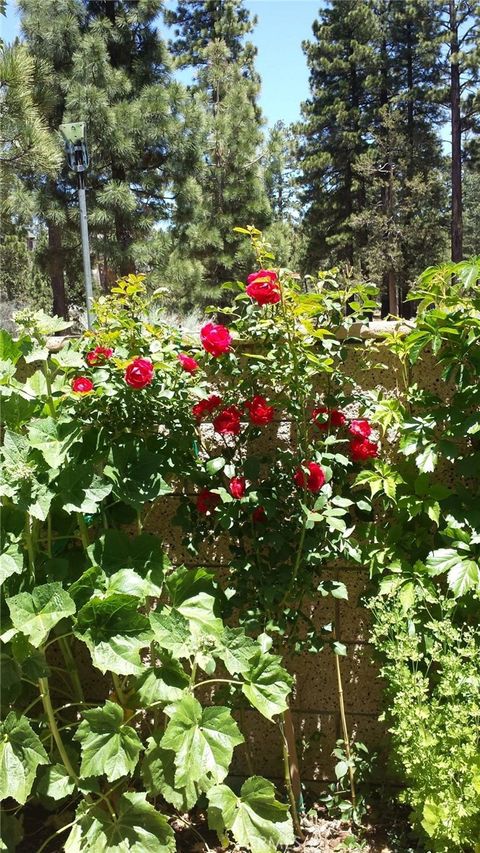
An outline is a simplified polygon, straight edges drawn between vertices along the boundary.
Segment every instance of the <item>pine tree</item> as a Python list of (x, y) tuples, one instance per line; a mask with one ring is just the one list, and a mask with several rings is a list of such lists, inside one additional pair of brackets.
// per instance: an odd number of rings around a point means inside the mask
[(436, 7), (437, 18), (443, 33), (443, 38), (446, 48), (446, 54), (443, 64), (444, 90), (444, 103), (448, 108), (451, 131), (451, 257), (453, 261), (460, 261), (463, 257), (463, 185), (462, 162), (465, 155), (465, 140), (467, 132), (472, 129), (477, 131), (480, 120), (480, 3), (476, 0), (438, 0)]
[[(43, 88), (48, 94), (49, 124), (56, 129), (62, 121), (85, 121), (91, 160), (87, 178), (87, 197), (91, 242), (95, 259), (101, 260), (105, 284), (149, 259), (145, 247), (157, 223), (168, 219), (171, 207), (171, 190), (180, 173), (187, 173), (192, 155), (189, 133), (185, 132), (184, 104), (189, 109), (184, 88), (171, 80), (170, 61), (166, 48), (157, 33), (156, 19), (162, 5), (160, 0), (104, 2), (97, 0), (21, 0), (22, 25), (27, 41), (43, 70)], [(40, 209), (48, 225), (49, 243), (48, 262), (54, 293), (62, 292), (61, 283), (71, 259), (70, 244), (76, 244), (75, 267), (80, 270), (77, 202), (74, 177), (65, 166), (59, 179), (42, 189)], [(66, 313), (66, 298), (62, 307), (57, 297), (54, 306), (57, 312)]]
[(375, 54), (371, 44), (378, 24), (369, 5), (362, 0), (329, 0), (329, 5), (321, 9), (319, 17), (313, 24), (313, 40), (302, 44), (310, 71), (310, 99), (302, 105), (303, 121), (298, 128), (300, 136), (299, 156), (302, 172), (302, 199), (306, 210), (304, 224), (306, 244), (305, 269), (313, 273), (319, 266), (341, 261), (354, 262), (361, 236), (352, 230), (350, 217), (364, 209), (364, 188), (354, 173), (353, 165), (358, 157), (367, 150), (367, 134), (373, 120), (373, 102), (370, 82), (375, 72)]
[(172, 51), (181, 58), (182, 66), (190, 65), (196, 69), (191, 91), (192, 101), (202, 112), (203, 156), (196, 173), (190, 176), (190, 198), (181, 193), (177, 195), (173, 218), (173, 248), (166, 278), (177, 283), (175, 300), (187, 311), (218, 298), (218, 286), (224, 282), (244, 276), (252, 259), (246, 243), (232, 230), (235, 226), (252, 224), (264, 228), (270, 218), (270, 209), (263, 179), (262, 162), (265, 155), (260, 113), (256, 100), (258, 85), (252, 62), (254, 51), (248, 45), (244, 46), (242, 37), (252, 26), (242, 2), (227, 2), (179, 3), (175, 15), (177, 38), (172, 44)]

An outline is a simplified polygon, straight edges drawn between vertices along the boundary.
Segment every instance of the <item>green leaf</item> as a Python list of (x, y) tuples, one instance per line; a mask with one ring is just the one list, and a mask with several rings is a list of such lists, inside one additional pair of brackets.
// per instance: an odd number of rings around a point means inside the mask
[(80, 438), (81, 432), (80, 426), (75, 422), (70, 421), (62, 422), (49, 417), (43, 417), (31, 421), (28, 430), (30, 445), (41, 452), (46, 462), (51, 468), (56, 469), (63, 464), (72, 445)]
[(136, 679), (134, 691), (132, 698), (133, 707), (148, 707), (160, 702), (165, 705), (181, 699), (183, 692), (189, 683), (189, 679), (182, 667), (175, 659), (165, 659), (159, 667), (151, 667), (144, 670), (142, 674)]
[(14, 541), (4, 544), (0, 558), (0, 587), (6, 579), (14, 574), (21, 574), (23, 570), (24, 559), (23, 558), (23, 551), (18, 542)]
[(8, 599), (7, 602), (12, 622), (15, 628), (27, 636), (33, 646), (38, 647), (42, 645), (47, 638), (51, 629), (63, 619), (74, 614), (76, 609), (74, 601), (62, 587), (61, 583), (56, 582), (37, 586), (32, 593), (21, 593)]
[(434, 472), (438, 459), (438, 455), (433, 444), (428, 444), (416, 458), (416, 464), (420, 471), (425, 472)]
[(111, 461), (104, 467), (104, 475), (113, 482), (113, 492), (119, 499), (139, 510), (147, 502), (153, 501), (159, 497), (171, 493), (172, 489), (163, 478), (160, 469), (163, 459), (140, 445), (131, 444), (126, 446), (113, 447), (111, 453)]
[(222, 470), (225, 464), (225, 458), (220, 456), (215, 458), (208, 461), (206, 465), (206, 470), (208, 474), (213, 475), (217, 473)]
[(36, 774), (39, 765), (48, 764), (49, 760), (41, 741), (31, 727), (28, 719), (18, 711), (11, 711), (7, 716), (4, 722), (0, 722), (0, 801), (10, 796), (23, 806), (30, 793)]
[(252, 660), (258, 652), (259, 648), (259, 644), (245, 633), (241, 628), (234, 629), (226, 627), (214, 652), (215, 656), (220, 658), (223, 662), (231, 675), (248, 672)]
[(107, 699), (104, 706), (88, 710), (83, 712), (84, 719), (79, 726), (73, 738), (81, 743), (81, 761), (80, 774), (83, 778), (105, 775), (110, 782), (132, 773), (137, 764), (139, 755), (144, 746), (135, 731), (131, 726), (124, 724), (123, 708)]
[(15, 853), (17, 847), (23, 839), (24, 836), (22, 824), (17, 818), (5, 811), (0, 822), (0, 850), (3, 853)]
[(335, 654), (341, 656), (346, 656), (347, 652), (347, 648), (346, 648), (345, 644), (342, 643), (338, 641), (333, 641), (332, 644), (332, 649), (334, 653)]
[(22, 346), (12, 338), (10, 334), (5, 329), (0, 329), (0, 359), (3, 361), (12, 361), (15, 365), (22, 354)]
[(187, 599), (176, 606), (177, 611), (189, 622), (192, 633), (200, 636), (207, 635), (215, 635), (220, 636), (223, 631), (223, 625), (222, 620), (214, 615), (215, 598), (204, 592), (200, 592), (196, 595)]
[(55, 801), (63, 799), (73, 793), (75, 789), (75, 785), (64, 766), (59, 764), (54, 764), (42, 767), (39, 773), (36, 788), (36, 793)]
[(259, 649), (251, 662), (250, 670), (244, 674), (245, 682), (242, 686), (242, 691), (249, 701), (267, 719), (272, 720), (273, 716), (281, 713), (288, 708), (287, 698), (292, 688), (293, 681), (290, 675), (281, 665), (281, 658), (274, 655), (266, 655)]
[(124, 593), (139, 598), (143, 603), (149, 597), (155, 597), (161, 595), (161, 587), (154, 584), (149, 580), (143, 578), (132, 569), (122, 569), (115, 573), (107, 580), (106, 587), (107, 594), (114, 592)]
[(188, 658), (194, 653), (195, 644), (191, 634), (189, 623), (182, 615), (175, 611), (166, 612), (164, 607), (160, 612), (152, 612), (149, 617), (154, 637), (160, 647), (171, 652), (177, 659)]
[(131, 537), (121, 531), (115, 530), (108, 530), (105, 534), (97, 539), (88, 549), (93, 564), (100, 566), (108, 576), (122, 569), (132, 569), (144, 579), (149, 581), (159, 588), (163, 585), (164, 571), (169, 568), (170, 562), (164, 551), (161, 540), (155, 535), (144, 533), (139, 536)]
[(217, 785), (206, 792), (209, 801), (208, 814), (209, 827), (216, 830), (222, 844), (225, 829), (231, 832), (237, 845), (254, 853), (274, 853), (280, 845), (286, 848), (294, 843), (293, 829), (288, 807), (276, 800), (274, 785), (262, 777), (254, 776), (243, 783), (239, 798), (227, 785)]
[(161, 742), (162, 748), (173, 750), (175, 754), (175, 784), (181, 787), (187, 787), (190, 783), (200, 782), (206, 775), (215, 783), (223, 781), (228, 771), (231, 761), (234, 747), (245, 741), (227, 707), (203, 707), (192, 695), (186, 695), (179, 701), (165, 708), (165, 713), (171, 718)]
[(119, 675), (140, 674), (143, 670), (140, 659), (140, 650), (148, 645), (153, 636), (147, 618), (138, 612), (138, 599), (132, 596), (119, 593), (113, 593), (104, 598), (96, 596), (84, 605), (78, 614), (75, 635), (86, 644), (91, 653), (93, 663), (103, 674), (108, 670)]
[(162, 735), (157, 733), (148, 739), (146, 752), (142, 764), (142, 777), (148, 792), (154, 796), (161, 795), (178, 810), (183, 813), (190, 810), (196, 803), (202, 790), (209, 787), (208, 780), (205, 780), (203, 786), (191, 781), (184, 787), (179, 787), (175, 782), (175, 753), (170, 750), (164, 749), (160, 744)]
[(447, 578), (449, 587), (457, 598), (471, 591), (475, 591), (480, 592), (480, 569), (478, 564), (473, 560), (463, 559), (450, 569)]
[(449, 571), (462, 562), (462, 558), (455, 549), (445, 549), (441, 548), (434, 551), (429, 554), (426, 560), (426, 565), (430, 575), (435, 576), (442, 574)]
[(101, 805), (92, 806), (85, 802), (81, 803), (76, 814), (76, 823), (69, 835), (64, 847), (65, 853), (131, 853), (175, 853), (176, 847), (174, 835), (165, 816), (146, 801), (146, 794), (129, 792), (120, 795), (116, 801), (114, 817)]

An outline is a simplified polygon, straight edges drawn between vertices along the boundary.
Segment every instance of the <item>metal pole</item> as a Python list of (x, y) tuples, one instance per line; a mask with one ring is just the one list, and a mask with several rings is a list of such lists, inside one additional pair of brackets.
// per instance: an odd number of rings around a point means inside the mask
[(91, 330), (93, 317), (92, 312), (93, 293), (91, 269), (87, 214), (85, 185), (83, 172), (78, 172), (78, 193), (80, 213), (80, 223), (82, 243), (83, 264), (86, 299), (87, 325)]

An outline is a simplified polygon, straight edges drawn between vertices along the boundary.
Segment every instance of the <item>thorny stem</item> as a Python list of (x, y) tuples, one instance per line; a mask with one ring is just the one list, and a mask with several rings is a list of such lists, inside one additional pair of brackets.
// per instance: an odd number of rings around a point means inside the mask
[(295, 832), (298, 838), (302, 841), (304, 840), (304, 835), (301, 828), (298, 813), (290, 772), (290, 765), (288, 745), (284, 729), (284, 723), (281, 718), (279, 721), (279, 726), (281, 734), (285, 781), (290, 802), (292, 816), (292, 820)]
[(349, 770), (349, 774), (351, 795), (353, 809), (356, 809), (356, 793), (354, 777), (354, 771), (351, 760), (351, 756), (350, 743), (345, 711), (344, 697), (339, 654), (334, 654), (337, 680), (338, 693), (340, 714), (344, 741)]

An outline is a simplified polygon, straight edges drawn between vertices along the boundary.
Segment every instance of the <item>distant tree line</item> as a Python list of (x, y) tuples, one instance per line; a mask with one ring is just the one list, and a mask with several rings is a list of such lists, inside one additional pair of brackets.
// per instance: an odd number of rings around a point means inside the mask
[[(173, 312), (188, 313), (219, 299), (222, 282), (245, 277), (252, 263), (249, 248), (232, 228), (253, 223), (266, 232), (281, 262), (308, 274), (337, 265), (380, 284), (385, 313), (403, 314), (408, 287), (422, 269), (438, 261), (479, 253), (480, 143), (480, 3), (467, 0), (327, 0), (312, 25), (312, 38), (303, 44), (310, 75), (310, 94), (297, 125), (288, 127), (280, 122), (268, 131), (259, 104), (260, 80), (255, 68), (256, 48), (250, 40), (256, 22), (242, 0), (179, 0), (173, 10), (160, 0), (19, 0), (22, 36), (18, 44), (2, 46), (0, 119), (1, 203), (0, 283), (2, 298), (19, 304), (40, 303), (66, 317), (71, 305), (82, 302), (82, 269), (75, 178), (69, 171), (56, 132), (62, 122), (85, 120), (91, 159), (87, 182), (92, 256), (100, 287), (107, 291), (118, 276), (134, 270), (148, 272), (152, 287), (164, 287)], [(190, 71), (189, 84), (179, 83), (177, 69)]]

